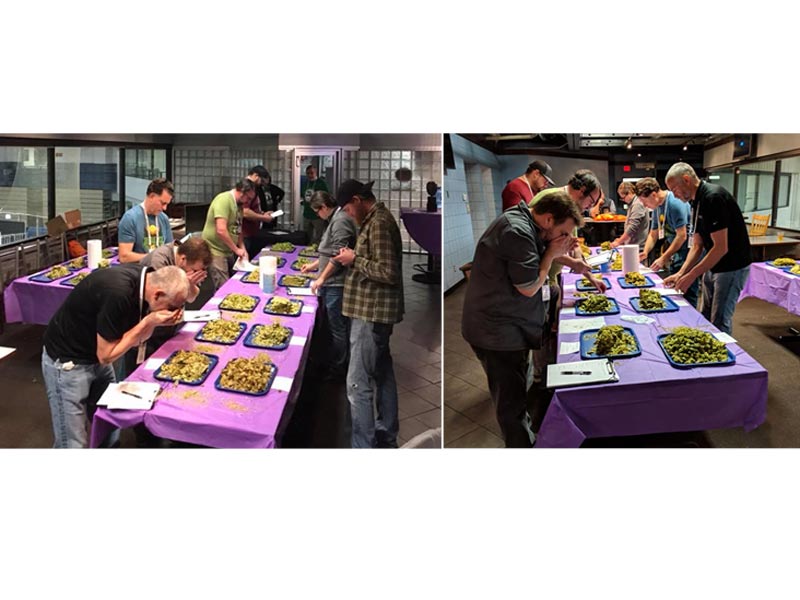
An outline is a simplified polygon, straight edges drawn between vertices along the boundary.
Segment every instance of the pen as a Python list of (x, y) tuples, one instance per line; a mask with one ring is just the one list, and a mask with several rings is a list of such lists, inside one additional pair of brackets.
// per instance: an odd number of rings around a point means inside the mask
[(561, 374), (564, 375), (589, 375), (593, 373), (590, 371), (562, 371)]
[(121, 393), (124, 394), (135, 397), (136, 398), (141, 400), (144, 399), (140, 396), (136, 394), (129, 392), (125, 390), (120, 390)]

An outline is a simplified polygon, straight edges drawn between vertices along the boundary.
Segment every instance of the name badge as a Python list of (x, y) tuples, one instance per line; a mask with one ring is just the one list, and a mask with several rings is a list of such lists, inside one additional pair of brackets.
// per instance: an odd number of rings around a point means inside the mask
[(138, 347), (137, 355), (136, 364), (141, 364), (145, 361), (146, 345), (144, 344), (140, 344)]
[(550, 299), (550, 289), (549, 282), (545, 282), (542, 287), (542, 301), (547, 303)]
[(687, 246), (690, 250), (693, 246), (693, 236), (689, 236), (687, 242)]
[(665, 237), (665, 231), (663, 228), (659, 228), (658, 231), (658, 238), (659, 240), (663, 240)]

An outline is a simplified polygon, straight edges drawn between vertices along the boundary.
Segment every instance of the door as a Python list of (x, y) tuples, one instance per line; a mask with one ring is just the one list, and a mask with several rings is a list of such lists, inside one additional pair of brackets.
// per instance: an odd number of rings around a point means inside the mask
[(341, 149), (329, 148), (295, 148), (293, 164), (293, 188), (294, 192), (292, 200), (292, 221), (294, 230), (303, 230), (303, 208), (300, 203), (303, 199), (301, 195), (310, 174), (309, 169), (313, 170), (313, 175), (324, 181), (330, 193), (334, 196), (340, 182), (341, 170)]

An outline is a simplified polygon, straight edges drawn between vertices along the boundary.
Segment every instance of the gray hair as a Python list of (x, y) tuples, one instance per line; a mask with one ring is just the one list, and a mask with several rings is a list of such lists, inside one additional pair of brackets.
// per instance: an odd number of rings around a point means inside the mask
[(174, 266), (167, 266), (154, 271), (149, 274), (149, 281), (153, 286), (158, 288), (164, 292), (170, 301), (178, 299), (184, 300), (188, 297), (190, 289), (189, 281), (186, 273), (180, 267)]
[(681, 178), (685, 175), (688, 175), (692, 181), (700, 181), (694, 169), (688, 164), (684, 162), (678, 162), (671, 166), (665, 178), (665, 181)]
[(331, 208), (336, 208), (336, 200), (327, 192), (320, 190), (315, 192), (310, 199), (310, 207), (316, 212), (324, 206)]

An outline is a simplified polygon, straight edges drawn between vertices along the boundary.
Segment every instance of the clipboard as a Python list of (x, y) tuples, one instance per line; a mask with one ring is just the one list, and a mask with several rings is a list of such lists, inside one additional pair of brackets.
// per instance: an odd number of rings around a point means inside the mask
[(553, 388), (568, 387), (601, 383), (610, 383), (619, 381), (619, 376), (612, 361), (608, 359), (595, 359), (553, 364), (548, 365), (547, 380), (547, 388)]

